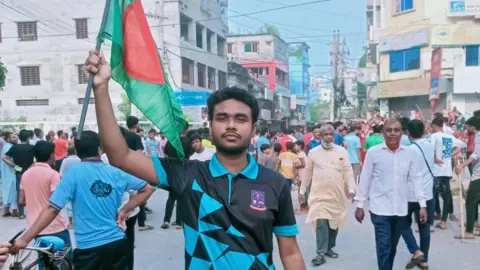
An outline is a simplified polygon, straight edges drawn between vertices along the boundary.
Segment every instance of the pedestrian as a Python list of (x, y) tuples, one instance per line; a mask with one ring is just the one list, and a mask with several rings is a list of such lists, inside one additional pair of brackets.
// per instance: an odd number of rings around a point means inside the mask
[(263, 145), (267, 145), (270, 146), (270, 141), (269, 139), (270, 135), (269, 130), (267, 127), (263, 127), (260, 132), (260, 135), (256, 142), (256, 146), (258, 155), (260, 158), (263, 153), (262, 149), (261, 149)]
[(408, 202), (408, 187), (409, 183), (413, 184), (416, 201), (420, 203), (420, 222), (427, 222), (426, 200), (424, 195), (421, 171), (418, 167), (422, 160), (411, 148), (401, 145), (402, 127), (399, 119), (390, 119), (385, 122), (383, 131), (385, 142), (370, 149), (367, 153), (365, 163), (362, 171), (355, 201), (356, 205), (355, 217), (358, 222), (362, 223), (364, 219), (364, 204), (368, 199), (371, 219), (375, 229), (375, 235), (378, 270), (392, 270), (398, 242), (401, 234), (407, 226)]
[(294, 180), (298, 175), (297, 166), (301, 166), (298, 156), (294, 151), (294, 143), (290, 141), (286, 142), (286, 147), (287, 151), (280, 153), (277, 163), (277, 169), (282, 175), (285, 178), (291, 192)]
[[(36, 220), (24, 234), (16, 240), (10, 252), (15, 253), (26, 247), (31, 240), (39, 235), (57, 216), (62, 208), (71, 200), (73, 208), (74, 230), (76, 242), (76, 248), (74, 252), (74, 269), (80, 270), (85, 269), (109, 269), (116, 270), (125, 269), (127, 265), (127, 252), (125, 236), (125, 222), (130, 212), (140, 204), (145, 202), (155, 190), (141, 179), (132, 176), (110, 165), (103, 163), (100, 157), (100, 139), (97, 133), (90, 131), (84, 131), (81, 135), (82, 140), (75, 140), (76, 152), (83, 162), (71, 166), (67, 171), (50, 198), (49, 205), (43, 209)], [(124, 193), (129, 190), (136, 190), (137, 194), (118, 213), (118, 209)], [(115, 129), (123, 141), (116, 125)], [(126, 149), (126, 144), (122, 142)]]
[[(19, 134), (20, 144), (16, 144), (11, 147), (5, 154), (2, 160), (15, 169), (16, 183), (17, 201), (18, 199), (18, 194), (20, 190), (20, 186), (21, 178), (24, 172), (33, 164), (34, 160), (34, 146), (29, 144), (29, 133), (26, 129), (22, 129)], [(24, 207), (19, 205), (18, 207), (19, 211), (18, 215), (19, 219), (25, 219), (24, 211)]]
[[(63, 160), (60, 167), (58, 171), (62, 178), (65, 174), (68, 168), (73, 165), (81, 162), (81, 159), (77, 156), (74, 144), (68, 146), (67, 152), (68, 156), (64, 159)], [(72, 208), (71, 203), (68, 203), (67, 207), (66, 208), (69, 221), (69, 228), (72, 229), (73, 227), (73, 221)]]
[(312, 266), (318, 266), (326, 263), (325, 256), (334, 259), (340, 257), (333, 249), (336, 245), (336, 240), (338, 233), (339, 227), (345, 223), (348, 209), (349, 203), (354, 196), (356, 187), (355, 185), (354, 176), (347, 151), (342, 147), (334, 144), (334, 137), (335, 132), (333, 126), (326, 124), (321, 127), (320, 132), (322, 139), (322, 145), (311, 151), (308, 156), (305, 172), (305, 176), (302, 180), (299, 196), (299, 203), (303, 205), (306, 201), (307, 188), (311, 183), (311, 188), (308, 201), (309, 208), (306, 223), (313, 225), (316, 232), (316, 251), (317, 255), (312, 261)]
[(13, 144), (16, 140), (16, 135), (10, 132), (5, 132), (5, 142), (3, 146), (1, 154), (2, 158), (1, 167), (2, 191), (3, 209), (3, 217), (7, 217), (14, 216), (18, 217), (18, 204), (16, 184), (16, 175), (14, 167), (9, 164), (10, 159), (4, 155), (12, 148)]
[[(273, 152), (273, 148), (269, 145), (271, 144), (263, 144), (261, 147), (262, 156), (261, 154), (258, 159), (258, 164), (270, 169), (275, 170), (276, 170), (277, 159), (278, 159), (277, 155)], [(281, 150), (281, 146), (280, 144), (280, 148)]]
[[(411, 141), (409, 148), (417, 154), (415, 155), (422, 157), (423, 161), (419, 167), (421, 174), (423, 189), (426, 201), (426, 206), (428, 218), (428, 222), (421, 222), (420, 217), (420, 206), (415, 196), (413, 185), (409, 185), (408, 194), (408, 207), (407, 224), (406, 229), (402, 232), (402, 236), (412, 256), (411, 260), (406, 264), (406, 269), (412, 269), (417, 266), (422, 269), (428, 269), (428, 265), (430, 242), (430, 235), (433, 227), (435, 207), (435, 203), (433, 195), (433, 190), (434, 176), (432, 170), (434, 163), (434, 145), (423, 137), (425, 129), (423, 122), (415, 119), (409, 122), (408, 127), (409, 141)], [(411, 226), (413, 221), (412, 214), (414, 215), (417, 223), (420, 236), (420, 245), (419, 247), (413, 233)]]
[(195, 152), (191, 155), (189, 159), (191, 160), (195, 160), (204, 161), (211, 160), (216, 151), (212, 148), (204, 147), (202, 143), (202, 138), (199, 134), (195, 133), (190, 138), (192, 146)]
[[(460, 164), (456, 167), (456, 171), (458, 174), (462, 173), (464, 168), (472, 165), (472, 180), (469, 185), (467, 192), (466, 201), (466, 212), (467, 216), (466, 227), (464, 237), (466, 239), (474, 239), (474, 235), (473, 235), (475, 224), (478, 218), (478, 205), (480, 202), (480, 118), (475, 116), (468, 119), (466, 123), (468, 133), (475, 136), (474, 145), (474, 149), (472, 153), (468, 159), (464, 163)], [(460, 239), (461, 235), (455, 237)]]
[(57, 131), (57, 138), (54, 142), (55, 146), (55, 159), (57, 160), (61, 160), (66, 157), (68, 156), (67, 151), (69, 143), (68, 142), (68, 138), (66, 134), (61, 130)]
[(361, 127), (356, 123), (352, 123), (350, 127), (350, 132), (344, 137), (344, 141), (347, 146), (347, 151), (351, 165), (353, 170), (355, 182), (357, 185), (359, 179), (362, 166), (362, 159), (361, 155), (362, 149), (361, 141), (359, 136), (361, 132)]
[(148, 156), (158, 156), (156, 144), (156, 137), (155, 139), (156, 130), (154, 129), (150, 129), (148, 133), (148, 136), (145, 141), (146, 148), (146, 152)]
[(96, 105), (97, 119), (104, 146), (111, 163), (155, 185), (167, 189), (178, 195), (184, 224), (186, 268), (200, 270), (213, 268), (218, 269), (229, 269), (274, 268), (272, 254), (274, 232), (277, 237), (283, 268), (287, 270), (306, 270), (296, 238), (298, 231), (288, 186), (282, 176), (273, 171), (258, 165), (253, 157), (247, 154), (248, 147), (253, 136), (260, 109), (256, 98), (246, 90), (235, 87), (214, 91), (207, 101), (208, 113), (213, 143), (216, 147), (217, 152), (209, 163), (192, 160), (150, 158), (135, 152), (129, 152), (118, 131), (106, 133), (115, 129), (116, 122), (108, 92), (108, 79), (110, 75), (110, 67), (99, 53), (91, 52), (86, 63), (86, 70), (95, 76), (94, 90)]
[(312, 128), (312, 132), (313, 136), (308, 145), (306, 148), (306, 154), (307, 154), (313, 149), (321, 145), (321, 141), (320, 130), (321, 126), (319, 125), (317, 125)]
[(372, 134), (369, 135), (365, 142), (364, 147), (365, 152), (367, 151), (374, 146), (381, 144), (384, 142), (384, 137), (383, 139), (382, 132), (383, 126), (381, 125), (375, 125), (375, 123), (372, 127)]
[[(296, 183), (298, 186), (298, 190), (300, 193), (300, 189), (301, 183), (305, 178), (305, 170), (306, 166), (307, 156), (303, 149), (305, 148), (305, 145), (303, 141), (298, 141), (296, 142), (295, 143), (294, 150), (297, 155), (300, 162), (300, 166), (297, 166), (298, 172), (298, 182)], [(296, 214), (304, 214), (308, 213), (308, 197), (310, 186), (309, 187), (308, 185), (306, 193), (305, 191), (305, 197), (306, 197), (303, 204), (300, 204), (300, 208), (295, 211)]]
[[(60, 174), (52, 168), (55, 162), (55, 157), (54, 150), (55, 146), (52, 142), (40, 141), (34, 145), (34, 153), (36, 162), (26, 170), (22, 176), (19, 195), (19, 204), (26, 207), (26, 214), (28, 227), (32, 227), (42, 211), (44, 209), (48, 207), (50, 198), (60, 182)], [(64, 241), (65, 245), (70, 246), (72, 245), (68, 228), (68, 224), (63, 215), (57, 215), (49, 225), (39, 233), (37, 237), (50, 236), (58, 237)], [(67, 259), (71, 261), (71, 254), (67, 254)]]

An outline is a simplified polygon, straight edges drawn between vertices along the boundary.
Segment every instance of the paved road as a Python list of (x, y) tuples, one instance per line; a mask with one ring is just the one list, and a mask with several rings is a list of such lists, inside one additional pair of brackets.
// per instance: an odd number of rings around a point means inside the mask
[[(376, 270), (376, 261), (373, 228), (368, 217), (364, 224), (359, 224), (353, 220), (353, 207), (349, 214), (348, 226), (340, 231), (337, 241), (336, 251), (340, 254), (340, 258), (335, 260), (331, 259), (324, 265), (316, 268), (310, 266), (310, 261), (315, 254), (315, 235), (311, 226), (304, 223), (305, 216), (298, 216), (297, 220), (300, 229), (299, 242), (305, 260), (309, 269), (362, 270)], [(152, 196), (148, 204), (154, 210), (153, 214), (148, 216), (148, 224), (155, 226), (155, 230), (146, 232), (136, 232), (136, 269), (153, 269), (176, 270), (183, 269), (184, 265), (183, 258), (184, 254), (183, 231), (172, 228), (166, 231), (159, 228), (163, 219), (164, 208), (167, 197), (166, 192), (160, 190)], [(435, 232), (432, 237), (432, 245), (430, 255), (430, 263), (431, 269), (438, 270), (467, 270), (480, 269), (480, 244), (478, 240), (470, 241), (463, 244), (451, 237), (459, 232), (458, 223), (451, 223), (448, 230)], [(0, 218), (0, 240), (7, 240), (22, 228), (26, 226), (26, 222), (10, 218)], [(404, 269), (404, 265), (410, 257), (402, 239), (400, 241), (394, 270)], [(283, 269), (275, 246), (275, 263), (278, 269)]]

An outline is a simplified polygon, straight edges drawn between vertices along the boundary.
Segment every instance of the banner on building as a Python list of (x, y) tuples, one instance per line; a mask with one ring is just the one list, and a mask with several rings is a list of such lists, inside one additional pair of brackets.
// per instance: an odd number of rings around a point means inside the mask
[(456, 17), (473, 16), (477, 17), (480, 16), (480, 0), (449, 0), (449, 5), (447, 13), (447, 16), (452, 17)]
[(431, 68), (430, 75), (430, 90), (429, 99), (431, 103), (432, 111), (432, 115), (435, 111), (435, 108), (436, 102), (440, 97), (440, 82), (442, 66), (442, 52), (443, 48), (442, 47), (438, 47), (432, 51)]

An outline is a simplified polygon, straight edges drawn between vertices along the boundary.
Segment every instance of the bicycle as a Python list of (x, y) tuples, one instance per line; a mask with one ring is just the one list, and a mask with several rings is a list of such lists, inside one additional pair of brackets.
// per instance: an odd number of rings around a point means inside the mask
[[(36, 239), (32, 247), (25, 248), (25, 250), (32, 251), (22, 258), (22, 257), (19, 253), (14, 255), (13, 262), (9, 265), (9, 270), (24, 270), (37, 269), (34, 267), (42, 265), (42, 270), (72, 270), (72, 266), (67, 257), (72, 249), (71, 246), (66, 245), (62, 239), (52, 236), (44, 236)], [(39, 256), (32, 262), (25, 266), (23, 266), (32, 253), (37, 253)]]

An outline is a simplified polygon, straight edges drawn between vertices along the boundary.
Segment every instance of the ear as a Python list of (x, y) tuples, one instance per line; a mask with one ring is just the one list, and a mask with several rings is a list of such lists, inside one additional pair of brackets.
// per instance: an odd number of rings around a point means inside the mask
[(254, 138), (256, 134), (256, 131), (258, 127), (258, 125), (256, 122), (253, 126), (251, 136), (251, 138)]

